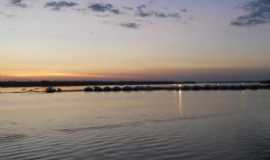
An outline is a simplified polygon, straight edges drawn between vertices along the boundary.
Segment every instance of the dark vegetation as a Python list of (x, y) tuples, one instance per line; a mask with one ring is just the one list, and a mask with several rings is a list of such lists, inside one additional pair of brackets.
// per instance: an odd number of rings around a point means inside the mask
[(261, 83), (266, 84), (270, 84), (270, 80), (264, 80), (266, 81), (261, 81)]
[[(177, 84), (192, 84), (201, 83), (201, 82), (187, 81), (0, 81), (0, 87), (40, 87), (59, 86), (84, 86), (93, 85), (97, 86), (116, 85), (121, 85), (119, 86), (128, 85), (158, 85)], [(267, 80), (263, 81), (217, 81), (203, 82), (204, 83), (220, 83), (224, 84), (229, 83), (253, 83), (270, 84), (270, 80)]]
[[(165, 84), (163, 85), (170, 84), (180, 83), (176, 81), (0, 81), (0, 87), (40, 87), (59, 86), (78, 86), (97, 85), (95, 86), (103, 85), (101, 86), (108, 85), (158, 85)], [(182, 83), (196, 83), (194, 82), (179, 82)]]
[[(3, 82), (0, 82), (0, 87), (46, 87), (45, 91), (46, 93), (65, 92), (85, 91), (86, 92), (124, 92), (147, 91), (176, 91), (180, 90), (187, 91), (197, 91), (204, 90), (202, 91), (213, 90), (266, 90), (270, 89), (270, 81), (259, 81), (255, 83), (253, 82), (213, 82), (203, 83), (187, 82), (165, 81), (38, 81), (40, 82), (34, 81), (23, 81), (19, 82), (15, 81), (7, 81)], [(82, 89), (64, 90), (57, 88), (62, 86), (89, 86)], [(35, 92), (34, 90), (30, 90), (31, 92)], [(183, 84), (181, 85), (175, 85), (177, 84)]]

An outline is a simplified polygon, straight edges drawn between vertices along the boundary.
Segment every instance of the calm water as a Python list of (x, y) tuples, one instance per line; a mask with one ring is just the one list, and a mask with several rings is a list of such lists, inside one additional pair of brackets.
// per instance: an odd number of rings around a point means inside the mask
[(7, 94), (0, 94), (0, 160), (16, 159), (20, 160), (39, 159), (53, 160), (63, 159), (67, 160), (100, 159), (132, 159), (136, 160), (145, 159), (155, 160), (170, 159), (204, 160), (247, 160), (270, 159), (270, 91), (224, 91), (178, 92), (147, 92), (121, 93), (68, 93), (46, 94), (41, 93)]

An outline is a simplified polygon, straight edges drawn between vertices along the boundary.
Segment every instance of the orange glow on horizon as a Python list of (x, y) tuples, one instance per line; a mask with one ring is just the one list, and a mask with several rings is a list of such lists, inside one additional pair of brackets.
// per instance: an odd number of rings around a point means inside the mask
[(40, 71), (9, 71), (2, 74), (0, 74), (1, 77), (9, 77), (21, 79), (22, 78), (34, 78), (32, 79), (39, 78), (52, 78), (56, 77), (59, 78), (63, 77), (63, 78), (67, 77), (74, 78), (78, 77), (82, 77), (97, 78), (102, 77), (104, 76), (93, 74), (89, 74), (76, 73), (62, 72), (58, 72)]
[[(213, 68), (203, 67), (199, 68), (195, 67), (191, 68), (181, 68), (179, 69), (175, 68), (166, 68), (156, 68), (134, 69), (127, 69), (129, 68), (108, 70), (105, 72), (104, 70), (83, 72), (81, 71), (54, 71), (46, 70), (48, 71), (40, 70), (33, 71), (27, 70), (7, 70), (1, 73), (0, 74), (0, 80), (42, 80), (158, 80), (163, 79), (170, 80), (177, 76), (182, 77), (187, 77), (207, 75), (219, 75), (217, 74), (234, 75), (246, 72), (247, 68), (229, 68), (231, 67), (223, 68)], [(253, 72), (263, 70), (259, 68), (254, 69), (249, 69)]]

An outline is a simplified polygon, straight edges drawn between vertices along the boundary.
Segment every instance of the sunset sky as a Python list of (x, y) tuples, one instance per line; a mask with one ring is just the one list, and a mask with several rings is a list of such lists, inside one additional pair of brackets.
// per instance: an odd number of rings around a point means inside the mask
[(74, 80), (255, 80), (270, 79), (270, 0), (265, 0), (0, 0), (0, 80), (53, 80), (57, 79)]

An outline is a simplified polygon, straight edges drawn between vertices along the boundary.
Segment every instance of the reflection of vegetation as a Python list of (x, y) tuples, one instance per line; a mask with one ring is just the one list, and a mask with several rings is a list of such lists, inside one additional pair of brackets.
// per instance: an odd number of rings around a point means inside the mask
[(87, 87), (83, 90), (87, 92), (93, 91), (93, 88), (91, 87)]
[(61, 88), (47, 87), (46, 90), (47, 93), (51, 93), (60, 92), (63, 90)]
[[(84, 81), (83, 82), (77, 81), (51, 81), (29, 82), (13, 82), (9, 81), (7, 82), (0, 82), (0, 87), (35, 87), (33, 86), (47, 87), (45, 90), (46, 93), (65, 92), (73, 91), (73, 92), (77, 91), (96, 92), (117, 92), (122, 91), (126, 92), (135, 91), (162, 91), (160, 90), (169, 91), (176, 91), (181, 90), (185, 91), (192, 90), (190, 91), (211, 90), (251, 90), (266, 89), (270, 89), (270, 81), (259, 82), (253, 83), (255, 82), (240, 82), (220, 83), (216, 82), (206, 83), (196, 83), (192, 82), (180, 83), (174, 82), (144, 81), (138, 81), (140, 82), (132, 81)], [(86, 85), (90, 86), (83, 89), (72, 89), (62, 90), (61, 88), (51, 87), (54, 86), (82, 86)], [(32, 92), (45, 92), (40, 90), (36, 89), (29, 90), (25, 89), (17, 93)], [(176, 85), (180, 84), (182, 85)]]
[(100, 92), (103, 91), (103, 88), (99, 87), (94, 87), (94, 91), (96, 92)]
[(85, 91), (92, 92), (117, 92), (121, 91), (125, 92), (136, 91), (163, 91), (161, 90), (168, 91), (177, 91), (181, 90), (186, 91), (197, 91), (204, 90), (202, 91), (213, 90), (251, 90), (266, 89), (270, 89), (270, 85), (254, 84), (244, 84), (246, 85), (238, 84), (195, 84), (193, 85), (189, 85), (175, 86), (171, 85), (165, 86), (154, 85), (148, 86), (124, 86), (104, 87), (96, 87), (98, 86), (91, 88), (92, 87), (87, 87), (83, 90)]
[(46, 87), (46, 92), (49, 93), (53, 93), (57, 91), (56, 89), (52, 87), (48, 87), (47, 89)]

